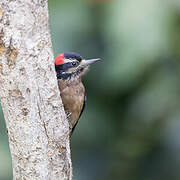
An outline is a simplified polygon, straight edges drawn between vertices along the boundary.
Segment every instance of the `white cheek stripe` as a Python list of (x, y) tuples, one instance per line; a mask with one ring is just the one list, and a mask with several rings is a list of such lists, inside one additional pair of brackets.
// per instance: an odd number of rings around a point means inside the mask
[[(64, 62), (65, 63), (73, 62), (77, 62), (79, 60), (69, 59), (65, 59)], [(81, 65), (85, 64), (86, 60), (82, 60), (80, 63)]]
[(65, 58), (64, 63), (75, 62), (78, 60), (68, 59), (66, 59)]

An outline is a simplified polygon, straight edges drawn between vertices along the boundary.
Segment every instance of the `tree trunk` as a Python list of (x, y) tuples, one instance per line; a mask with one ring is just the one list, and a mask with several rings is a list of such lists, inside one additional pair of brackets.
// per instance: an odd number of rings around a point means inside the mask
[(47, 0), (1, 0), (0, 3), (0, 91), (1, 101), (7, 128), (12, 159), (13, 169), (13, 179), (42, 180), (72, 180), (72, 172), (69, 141), (69, 131), (68, 122), (65, 115), (57, 84), (57, 80), (53, 63), (53, 58), (48, 20), (48, 4)]

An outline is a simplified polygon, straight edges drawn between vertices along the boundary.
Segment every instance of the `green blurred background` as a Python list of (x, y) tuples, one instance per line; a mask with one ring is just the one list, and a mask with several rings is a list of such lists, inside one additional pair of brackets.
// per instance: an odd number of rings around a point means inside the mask
[[(112, 180), (118, 179), (129, 180), (180, 180), (180, 154), (180, 82), (180, 0), (174, 0), (87, 0), (49, 0), (50, 20), (53, 45), (55, 57), (59, 52), (72, 51), (80, 53), (84, 58), (102, 58), (102, 62), (92, 65), (91, 69), (84, 79), (87, 90), (87, 105), (74, 134), (71, 140), (74, 177), (75, 180)], [(8, 142), (2, 112), (0, 112), (0, 180), (8, 180), (12, 179), (12, 174)]]

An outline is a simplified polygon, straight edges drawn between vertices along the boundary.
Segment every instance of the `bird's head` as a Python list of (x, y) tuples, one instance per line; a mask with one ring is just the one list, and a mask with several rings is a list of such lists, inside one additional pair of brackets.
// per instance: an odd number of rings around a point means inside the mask
[(82, 77), (88, 69), (88, 66), (91, 64), (100, 60), (98, 57), (98, 59), (94, 59), (86, 60), (81, 57), (78, 53), (70, 52), (66, 52), (58, 55), (55, 60), (55, 67), (58, 79), (65, 79), (63, 80), (74, 78)]

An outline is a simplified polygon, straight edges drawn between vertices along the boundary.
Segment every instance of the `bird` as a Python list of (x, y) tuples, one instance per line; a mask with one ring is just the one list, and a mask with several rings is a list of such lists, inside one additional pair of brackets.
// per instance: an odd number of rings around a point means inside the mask
[(83, 58), (80, 54), (73, 52), (63, 52), (65, 53), (60, 53), (55, 59), (55, 67), (58, 84), (60, 90), (60, 94), (64, 108), (69, 124), (69, 136), (71, 137), (74, 130), (78, 122), (78, 121), (82, 114), (86, 103), (86, 91), (84, 86), (82, 82), (82, 78), (86, 73), (88, 71), (89, 65), (98, 61), (100, 61), (100, 58), (87, 60)]

